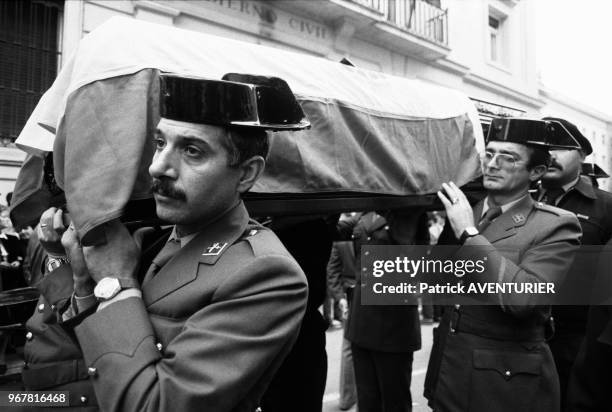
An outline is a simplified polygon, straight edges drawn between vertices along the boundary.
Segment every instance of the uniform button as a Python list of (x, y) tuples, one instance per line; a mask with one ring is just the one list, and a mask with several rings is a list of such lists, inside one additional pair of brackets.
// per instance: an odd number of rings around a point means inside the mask
[(511, 372), (510, 370), (506, 370), (505, 372), (505, 376), (509, 377), (510, 375), (511, 377)]
[(456, 304), (454, 305), (455, 309), (458, 309), (456, 310), (460, 309), (461, 305), (460, 304)]
[(253, 235), (257, 234), (258, 231), (254, 229), (252, 230), (251, 231), (250, 229), (249, 236), (255, 236)]
[(371, 241), (371, 237), (367, 237), (367, 241)]
[(33, 338), (33, 333), (30, 331), (28, 331), (25, 336), (26, 340), (31, 341)]
[(88, 370), (88, 375), (91, 376), (96, 376), (97, 374), (97, 369), (93, 367), (89, 367)]
[(364, 271), (362, 272), (366, 272), (367, 270), (367, 269), (365, 266), (362, 270)]
[(156, 345), (157, 349), (157, 350), (161, 352), (163, 348), (163, 345), (162, 344), (158, 342)]
[(52, 311), (55, 311), (56, 307), (55, 305), (51, 305), (50, 307)]
[(81, 403), (86, 404), (88, 399), (87, 398), (86, 396), (81, 396), (80, 399)]
[(388, 231), (390, 228), (387, 224), (385, 227), (384, 225), (384, 229)]
[(365, 251), (364, 254), (366, 256), (367, 256), (371, 253), (369, 251)]
[(38, 312), (43, 312), (44, 310), (45, 305), (41, 303), (41, 304), (38, 305)]
[(450, 332), (453, 333), (457, 332), (456, 331), (454, 328), (450, 328)]
[(351, 236), (351, 239), (355, 239), (355, 235), (353, 233)]

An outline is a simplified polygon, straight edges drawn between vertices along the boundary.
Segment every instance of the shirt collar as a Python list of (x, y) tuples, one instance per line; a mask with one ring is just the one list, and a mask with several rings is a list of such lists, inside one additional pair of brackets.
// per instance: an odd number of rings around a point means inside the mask
[[(205, 231), (214, 243), (231, 235), (231, 238), (234, 234), (234, 230), (237, 234), (236, 237), (242, 234), (249, 220), (249, 216), (242, 200), (240, 202), (208, 225), (205, 229)], [(179, 237), (177, 231), (176, 226), (174, 226), (169, 238), (167, 242), (174, 241), (179, 241), (181, 249), (184, 247), (201, 233), (201, 231)]]
[[(576, 190), (584, 196), (591, 199), (597, 199), (593, 186), (589, 178), (584, 176), (578, 176), (575, 180), (561, 187), (565, 193), (559, 197), (561, 198), (571, 190)], [(547, 189), (543, 189), (545, 190), (541, 192), (540, 199), (544, 197), (546, 193)], [(557, 202), (559, 204), (559, 198)]]
[(566, 193), (577, 184), (580, 180), (580, 176), (579, 175), (576, 179), (562, 186), (564, 193)]
[[(512, 201), (500, 206), (501, 208), (502, 213), (504, 213), (508, 210), (513, 206), (518, 203), (526, 197), (529, 196), (529, 192), (522, 197)], [(485, 199), (481, 216), (483, 216), (487, 211), (490, 207), (489, 206), (489, 200), (488, 195)]]
[(185, 236), (179, 237), (177, 231), (176, 226), (174, 226), (169, 238), (167, 242), (177, 241), (180, 243), (180, 247), (182, 248), (186, 246), (198, 233), (198, 232), (193, 233)]

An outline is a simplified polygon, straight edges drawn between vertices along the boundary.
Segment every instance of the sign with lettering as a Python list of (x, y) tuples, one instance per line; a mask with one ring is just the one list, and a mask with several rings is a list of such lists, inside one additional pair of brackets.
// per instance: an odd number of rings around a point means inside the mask
[(224, 8), (227, 10), (257, 19), (260, 23), (271, 26), (276, 29), (292, 31), (300, 35), (304, 35), (323, 40), (328, 38), (328, 30), (325, 25), (320, 24), (312, 20), (303, 18), (275, 9), (264, 3), (255, 1), (245, 0), (206, 0), (209, 4)]

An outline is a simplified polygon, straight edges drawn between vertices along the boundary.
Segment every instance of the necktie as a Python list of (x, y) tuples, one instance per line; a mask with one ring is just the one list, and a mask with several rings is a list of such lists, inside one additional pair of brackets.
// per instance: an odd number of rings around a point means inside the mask
[(482, 233), (490, 224), (492, 221), (502, 213), (501, 207), (497, 206), (495, 207), (489, 208), (485, 213), (481, 219), (477, 227), (478, 231)]
[(155, 276), (159, 271), (180, 249), (180, 241), (177, 239), (173, 239), (168, 241), (156, 256), (153, 260), (150, 266), (143, 279), (142, 283), (144, 284)]
[(546, 189), (546, 191), (543, 196), (542, 201), (547, 204), (555, 206), (557, 205), (559, 198), (566, 192), (561, 188), (552, 188), (550, 189)]

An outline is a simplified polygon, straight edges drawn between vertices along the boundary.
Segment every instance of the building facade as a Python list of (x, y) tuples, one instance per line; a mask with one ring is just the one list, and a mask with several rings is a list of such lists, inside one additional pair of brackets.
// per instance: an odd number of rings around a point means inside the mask
[[(574, 122), (592, 142), (594, 150), (593, 160), (608, 172), (612, 172), (612, 158), (609, 140), (612, 136), (612, 118), (595, 110), (571, 101), (541, 86), (538, 76), (535, 36), (536, 19), (535, 2), (523, 0), (285, 0), (266, 1), (246, 0), (137, 0), (67, 0), (37, 2), (58, 11), (55, 26), (43, 28), (49, 33), (56, 29), (56, 40), (44, 46), (49, 48), (56, 44), (56, 66), (61, 67), (62, 59), (74, 51), (82, 37), (112, 16), (121, 15), (240, 40), (314, 55), (336, 61), (345, 58), (358, 67), (421, 80), (461, 90), (474, 99), (484, 121), (494, 115), (559, 116)], [(610, 188), (607, 178), (600, 182), (603, 188)], [(8, 137), (6, 132), (1, 137), (6, 140), (14, 139), (14, 132)]]

